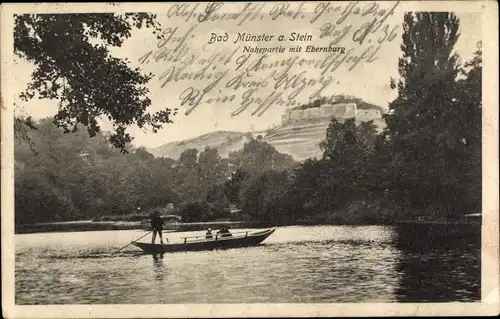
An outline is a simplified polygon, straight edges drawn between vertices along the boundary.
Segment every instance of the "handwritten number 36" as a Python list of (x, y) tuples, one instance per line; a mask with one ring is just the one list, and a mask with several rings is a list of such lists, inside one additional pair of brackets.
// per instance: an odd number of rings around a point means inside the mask
[(384, 42), (386, 39), (390, 42), (396, 38), (397, 34), (396, 29), (397, 31), (398, 25), (394, 26), (388, 35), (389, 25), (385, 25), (382, 30), (382, 31), (384, 34), (384, 36), (383, 37), (378, 39), (378, 43), (380, 44)]

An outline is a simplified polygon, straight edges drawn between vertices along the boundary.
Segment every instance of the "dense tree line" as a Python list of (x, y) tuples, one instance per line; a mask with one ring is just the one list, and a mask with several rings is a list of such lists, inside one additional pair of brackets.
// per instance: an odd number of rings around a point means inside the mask
[(74, 133), (66, 134), (52, 123), (51, 119), (45, 119), (36, 123), (36, 129), (29, 131), (31, 146), (22, 139), (16, 139), (15, 154), (15, 189), (16, 223), (23, 223), (85, 219), (94, 219), (104, 215), (127, 216), (139, 215), (171, 203), (176, 207), (172, 213), (182, 215), (184, 221), (207, 221), (229, 217), (230, 200), (236, 197), (233, 185), (238, 181), (232, 178), (242, 172), (247, 172), (253, 176), (268, 170), (285, 170), (296, 164), (291, 156), (279, 153), (268, 144), (252, 139), (239, 151), (231, 153), (229, 158), (221, 158), (216, 149), (206, 148), (200, 152), (195, 149), (188, 149), (183, 152), (178, 160), (167, 158), (155, 158), (143, 148), (135, 148), (128, 144), (126, 155), (111, 145), (107, 136), (99, 134), (92, 138), (84, 133)]
[(107, 213), (117, 214), (131, 211), (132, 207), (140, 207), (146, 200), (154, 204), (175, 199), (175, 195), (169, 185), (158, 181), (157, 175), (151, 173), (155, 171), (164, 172), (164, 159), (154, 160), (150, 154), (139, 149), (134, 154), (124, 155), (114, 148), (110, 146), (106, 136), (99, 134), (90, 139), (85, 133), (65, 134), (52, 123), (51, 119), (45, 119), (37, 123), (37, 129), (30, 132), (30, 139), (33, 143), (33, 150), (23, 140), (17, 140), (15, 147), (15, 187), (16, 223), (91, 218)]
[[(221, 218), (241, 218), (270, 224), (313, 223), (380, 223), (409, 218), (460, 218), (466, 213), (481, 212), (481, 163), (482, 53), (479, 45), (473, 59), (463, 64), (453, 49), (458, 38), (459, 22), (454, 13), (406, 13), (404, 19), (403, 54), (399, 61), (399, 80), (391, 79), (391, 85), (399, 94), (389, 105), (390, 112), (384, 116), (388, 127), (378, 134), (372, 121), (356, 124), (354, 119), (339, 121), (332, 119), (326, 131), (326, 139), (320, 144), (324, 156), (296, 163), (291, 156), (279, 153), (275, 148), (259, 139), (251, 139), (238, 151), (222, 159), (216, 149), (189, 149), (183, 152), (179, 159), (155, 158), (144, 149), (125, 145), (129, 154), (123, 154), (109, 144), (109, 136), (99, 133), (92, 138), (85, 134), (65, 134), (47, 119), (37, 123), (38, 130), (28, 130), (38, 155), (20, 137), (16, 149), (16, 223), (93, 218), (108, 214), (115, 215), (135, 213), (138, 206), (145, 210), (173, 202), (184, 221), (206, 221)], [(228, 209), (232, 204), (242, 209), (239, 215), (232, 217)], [(320, 99), (310, 104), (316, 106), (326, 102)]]

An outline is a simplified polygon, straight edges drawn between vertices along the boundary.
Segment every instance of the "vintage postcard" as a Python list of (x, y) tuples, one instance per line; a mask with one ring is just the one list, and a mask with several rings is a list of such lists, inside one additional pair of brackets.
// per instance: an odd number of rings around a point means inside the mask
[(219, 2), (32, 4), (6, 4), (1, 7), (2, 312), (6, 318), (105, 318), (258, 317), (489, 315), (499, 314), (498, 107), (498, 7), (495, 1), (367, 1)]

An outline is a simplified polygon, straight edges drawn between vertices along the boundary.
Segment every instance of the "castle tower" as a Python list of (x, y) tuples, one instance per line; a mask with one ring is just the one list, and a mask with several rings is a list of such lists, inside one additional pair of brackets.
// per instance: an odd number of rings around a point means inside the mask
[(281, 123), (282, 125), (286, 125), (290, 123), (291, 109), (287, 108), (284, 112), (281, 117)]

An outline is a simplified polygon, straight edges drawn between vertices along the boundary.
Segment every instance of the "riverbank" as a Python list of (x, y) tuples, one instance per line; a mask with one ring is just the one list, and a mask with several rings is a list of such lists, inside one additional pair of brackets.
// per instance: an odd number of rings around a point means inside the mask
[(24, 224), (15, 225), (15, 234), (32, 233), (57, 232), (69, 232), (92, 231), (119, 230), (125, 230), (140, 229), (142, 222), (113, 222), (109, 221), (95, 222), (91, 220), (87, 221), (81, 221), (59, 222), (44, 223)]
[(481, 234), (482, 225), (480, 221), (474, 220), (448, 221), (445, 220), (441, 221), (429, 220), (425, 221), (417, 220), (407, 220), (403, 221), (399, 221), (395, 227), (398, 234), (398, 247), (420, 247), (424, 249), (438, 245), (449, 245), (450, 243), (454, 245), (462, 245), (466, 246), (472, 243), (476, 244), (480, 246), (481, 242), (482, 232)]
[[(45, 223), (25, 224), (15, 225), (15, 234), (36, 233), (61, 232), (103, 231), (114, 230), (130, 230), (139, 229), (150, 230), (150, 226), (149, 221), (137, 221), (133, 222), (113, 221), (93, 221), (79, 221), (61, 222)], [(208, 228), (218, 229), (223, 226), (227, 226), (234, 229), (241, 228), (247, 228), (258, 227), (260, 224), (254, 222), (242, 221), (216, 221), (212, 222), (177, 223), (179, 222), (167, 223), (164, 226), (164, 230), (169, 231), (193, 231), (204, 230)]]
[[(137, 221), (133, 222), (115, 221), (80, 221), (41, 223), (16, 225), (15, 230), (16, 234), (33, 233), (64, 232), (102, 231), (117, 230), (130, 230), (139, 229), (150, 230), (149, 221)], [(437, 232), (449, 226), (470, 226), (480, 231), (481, 222), (476, 220), (402, 220), (389, 223), (335, 223), (321, 222), (309, 220), (304, 220), (288, 225), (279, 225), (282, 226), (307, 226), (330, 225), (348, 225), (352, 226), (373, 225), (399, 226), (405, 228), (410, 232), (419, 229), (418, 225), (426, 225), (435, 226)], [(215, 221), (211, 222), (204, 222), (182, 223), (177, 222), (167, 223), (164, 226), (164, 230), (173, 232), (206, 230), (208, 228), (217, 229), (226, 226), (233, 229), (244, 228), (269, 227), (276, 226), (267, 224), (249, 221)]]

